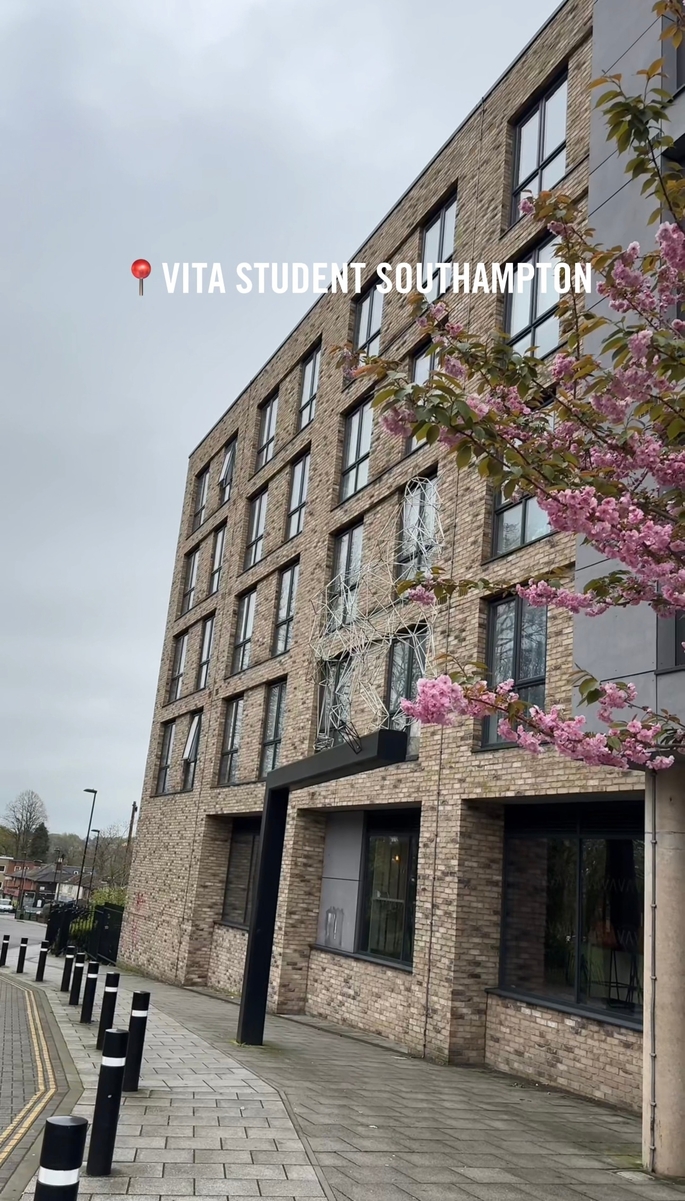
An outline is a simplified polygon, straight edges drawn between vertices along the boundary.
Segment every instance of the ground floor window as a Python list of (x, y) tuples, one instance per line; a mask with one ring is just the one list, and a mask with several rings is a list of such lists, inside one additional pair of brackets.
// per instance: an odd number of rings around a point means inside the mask
[(368, 812), (366, 816), (362, 860), (360, 919), (357, 950), (363, 953), (408, 964), (412, 962), (414, 934), (419, 825), (419, 810)]
[(642, 1015), (643, 985), (644, 838), (642, 802), (605, 803), (508, 806), (505, 821), (505, 869), (500, 986), (534, 997), (547, 998), (597, 1011), (610, 1011), (640, 1023)]
[(226, 924), (249, 927), (257, 866), (261, 817), (235, 817), (232, 823), (231, 842), (222, 916), (222, 920)]

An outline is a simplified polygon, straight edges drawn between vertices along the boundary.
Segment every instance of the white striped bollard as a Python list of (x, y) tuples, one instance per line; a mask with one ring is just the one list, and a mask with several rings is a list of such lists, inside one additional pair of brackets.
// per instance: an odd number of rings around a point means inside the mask
[(2, 946), (0, 950), (0, 967), (4, 967), (6, 965), (7, 957), (10, 941), (10, 934), (4, 934), (2, 941)]
[(41, 943), (36, 974), (36, 982), (43, 982), (48, 951), (50, 945), (48, 941), (44, 940)]
[(99, 1026), (96, 1044), (96, 1049), (101, 1050), (104, 1044), (105, 1032), (113, 1027), (118, 993), (118, 989), (120, 976), (118, 972), (111, 972), (106, 974)]
[(92, 1123), (91, 1135), (87, 1165), (88, 1176), (108, 1176), (111, 1172), (119, 1115), (128, 1039), (128, 1031), (108, 1029), (105, 1034), (103, 1051)]
[(62, 979), (60, 987), (60, 992), (69, 992), (72, 972), (75, 955), (75, 948), (69, 944), (66, 949)]
[(149, 992), (134, 992), (128, 1032), (128, 1045), (124, 1073), (123, 1092), (138, 1091), (140, 1074), (142, 1063), (144, 1042), (149, 1009), (150, 996)]
[(20, 946), (16, 970), (16, 974), (22, 974), (24, 970), (24, 967), (28, 944), (28, 937), (23, 937), (20, 942)]
[(77, 952), (74, 964), (69, 997), (69, 1006), (75, 1006), (79, 1005), (81, 987), (85, 961), (85, 952)]
[(99, 965), (96, 961), (92, 961), (88, 964), (83, 996), (83, 1001), (80, 1018), (80, 1023), (87, 1024), (91, 1023), (97, 983)]
[(79, 1185), (79, 1174), (82, 1163), (88, 1125), (86, 1118), (71, 1116), (61, 1116), (47, 1118), (43, 1138), (34, 1201), (76, 1201)]

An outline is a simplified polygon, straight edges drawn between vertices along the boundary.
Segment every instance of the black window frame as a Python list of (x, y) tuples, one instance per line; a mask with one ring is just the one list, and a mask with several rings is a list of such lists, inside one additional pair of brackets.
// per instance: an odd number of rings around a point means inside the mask
[(239, 696), (228, 698), (224, 703), (224, 716), (221, 749), (217, 777), (217, 786), (226, 787), (233, 785), (236, 781), (238, 761), (241, 741), (244, 701), (244, 697), (241, 693)]
[(199, 559), (199, 547), (185, 555), (183, 581), (180, 606), (180, 615), (184, 615), (194, 607), (196, 590)]
[[(320, 344), (302, 361), (302, 371), (300, 387), (300, 400), (298, 418), (298, 431), (306, 428), (313, 420), (315, 416), (320, 372), (322, 346)], [(307, 369), (311, 363), (312, 367), (309, 379), (309, 391), (305, 396), (305, 388), (307, 384)]]
[[(525, 112), (514, 124), (514, 144), (511, 197), (510, 225), (515, 224), (520, 218), (520, 201), (525, 193), (529, 192), (535, 197), (540, 194), (543, 173), (562, 151), (566, 152), (568, 143), (568, 71), (564, 70), (535, 102)], [(565, 135), (563, 141), (557, 144), (548, 155), (543, 157), (545, 126), (546, 104), (559, 89), (566, 84), (566, 102)], [(521, 145), (521, 137), (523, 126), (538, 112), (537, 165), (524, 179), (518, 181)], [(556, 188), (570, 168), (565, 153), (564, 172), (551, 187)], [(537, 187), (534, 191), (530, 188), (533, 181)]]
[[(364, 520), (355, 523), (336, 535), (333, 544), (333, 562), (332, 577), (328, 584), (327, 605), (329, 612), (329, 629), (337, 629), (350, 624), (355, 620), (357, 611), (356, 599), (363, 558), (364, 542)], [(342, 595), (341, 583), (354, 592), (354, 603), (348, 607), (346, 600), (342, 605), (342, 610), (339, 621), (333, 617), (332, 610), (337, 598)], [(354, 574), (349, 570), (354, 561), (353, 554), (357, 532), (359, 540), (359, 565)], [(345, 548), (343, 570), (339, 570), (345, 539), (349, 539)], [(350, 582), (354, 581), (354, 590)]]
[(209, 464), (196, 475), (195, 479), (193, 499), (193, 510), (191, 522), (191, 533), (197, 531), (205, 521), (207, 516), (207, 507), (209, 487), (209, 473), (210, 471)]
[[(412, 969), (415, 932), (418, 871), (418, 852), (420, 836), (421, 812), (420, 807), (401, 810), (383, 809), (366, 811), (364, 815), (358, 913), (355, 935), (355, 946), (356, 952), (370, 958)], [(395, 900), (396, 898), (371, 897), (371, 844), (373, 838), (404, 838), (408, 839), (410, 859), (402, 902), (404, 906), (404, 917), (401, 952), (399, 956), (384, 954), (369, 949), (371, 933), (371, 904), (373, 900)]]
[[(422, 485), (428, 483), (432, 484), (435, 516), (435, 525), (437, 525), (438, 513), (438, 478), (436, 472), (410, 480), (401, 495), (399, 533), (395, 566), (397, 583), (413, 578), (420, 573), (427, 575), (436, 560), (439, 549), (439, 542), (434, 538), (430, 545), (425, 546), (412, 553), (405, 549), (406, 522), (407, 508), (411, 492), (421, 491), (422, 497), (419, 508), (425, 511), (426, 505), (426, 493)], [(418, 539), (416, 543), (418, 549)]]
[[(426, 221), (421, 232), (421, 257), (422, 281), (424, 288), (427, 282), (426, 261), (426, 241), (435, 225), (439, 222), (440, 228), (438, 233), (439, 253), (444, 257), (439, 258), (438, 263), (452, 263), (455, 251), (458, 214), (458, 193), (455, 188), (442, 204)], [(440, 291), (440, 274), (437, 268), (438, 264), (433, 262), (432, 285), (429, 291), (425, 293), (426, 302), (433, 303), (441, 296), (446, 294), (451, 286), (451, 270), (446, 275), (446, 286)], [(445, 245), (446, 221), (449, 211), (454, 208), (453, 228), (450, 248), (447, 250)]]
[(221, 492), (221, 505), (225, 504), (230, 499), (235, 471), (237, 455), (237, 434), (229, 439), (224, 448), (222, 464), (219, 475), (218, 481)]
[[(309, 478), (311, 463), (311, 452), (308, 450), (292, 463), (291, 480), (286, 528), (286, 540), (289, 540), (302, 532), (304, 526), (305, 514), (308, 496)], [(295, 493), (299, 470), (299, 491), (297, 497)]]
[[(260, 756), (259, 779), (264, 779), (269, 772), (277, 767), (279, 763), (285, 716), (285, 709), (287, 686), (287, 678), (282, 678), (267, 685), (265, 692), (264, 715), (260, 748)], [(270, 727), (271, 698), (276, 693), (276, 701), (275, 714), (272, 731)]]
[(181, 792), (192, 792), (195, 786), (195, 780), (199, 755), (200, 742), (202, 730), (202, 710), (190, 713), (190, 722), (182, 756), (182, 762), (183, 766)]
[[(528, 322), (515, 331), (510, 330), (513, 311), (515, 291), (506, 295), (505, 312), (505, 333), (512, 349), (523, 356), (534, 345), (538, 354), (538, 345), (535, 341), (536, 332), (554, 316), (558, 320), (559, 293), (556, 302), (539, 315), (535, 316), (540, 288), (541, 276), (537, 269), (541, 253), (560, 241), (555, 234), (538, 242), (515, 263), (514, 278), (516, 288), (517, 272), (519, 265), (529, 263), (533, 266), (534, 272), (530, 285)], [(557, 342), (542, 357), (542, 362), (557, 352), (563, 341), (561, 329), (559, 326)], [(530, 337), (530, 345), (518, 347)], [(553, 285), (549, 293), (554, 294)], [(550, 276), (554, 273), (551, 267)]]
[[(372, 284), (365, 289), (356, 302), (354, 329), (354, 347), (356, 352), (370, 358), (377, 357), (379, 353), (384, 302), (384, 294), (378, 289), (376, 279)], [(368, 301), (368, 312), (364, 321), (364, 309)], [(377, 327), (374, 323), (377, 315), (378, 322)]]
[[(227, 523), (222, 523), (214, 532), (214, 537), (212, 553), (212, 562), (209, 580), (208, 596), (216, 594), (219, 590), (223, 565), (223, 561), (225, 550), (225, 544), (227, 529)], [(216, 556), (219, 550), (218, 561)]]
[(176, 721), (175, 719), (162, 724), (159, 759), (156, 783), (156, 795), (167, 795), (172, 791), (168, 786), (172, 763), (175, 734)]
[(278, 411), (279, 394), (277, 390), (259, 406), (259, 424), (256, 457), (256, 472), (267, 464), (274, 458)]
[[(487, 631), (486, 658), (488, 669), (488, 681), (492, 687), (499, 682), (494, 680), (493, 670), (494, 638), (496, 627), (496, 614), (498, 609), (506, 604), (514, 604), (513, 651), (513, 666), (512, 677), (514, 681), (513, 691), (521, 695), (522, 690), (529, 691), (538, 688), (542, 688), (542, 695), (538, 705), (543, 708), (546, 685), (548, 637), (547, 609), (533, 609), (521, 596), (509, 594), (493, 598), (487, 602)], [(522, 647), (523, 613), (529, 609), (545, 615), (545, 664), (543, 674), (526, 678), (520, 676), (519, 671)], [(501, 749), (515, 746), (512, 742), (499, 738), (495, 727), (495, 738), (491, 736), (490, 732), (498, 718), (495, 716), (482, 719), (481, 749)]]
[(174, 638), (171, 668), (167, 696), (167, 703), (171, 703), (179, 699), (182, 695), (182, 690), (187, 654), (189, 631), (186, 630)]
[(213, 646), (216, 614), (212, 613), (204, 618), (201, 625), (200, 648), (196, 681), (196, 690), (199, 691), (208, 686), (209, 670)]
[[(315, 747), (316, 752), (333, 746), (340, 745), (345, 741), (345, 735), (351, 722), (351, 679), (348, 675), (349, 687), (349, 694), (340, 696), (340, 686), (342, 669), (349, 666), (353, 657), (351, 653), (347, 652), (325, 661), (321, 664), (321, 673), (318, 688), (318, 732)], [(334, 724), (331, 715), (326, 712), (332, 708), (334, 697), (343, 702), (340, 706), (343, 718), (341, 724)], [(346, 708), (346, 713), (341, 709), (344, 704)], [(322, 733), (325, 728), (327, 733)]]
[[(423, 387), (429, 380), (431, 375), (436, 368), (436, 364), (440, 353), (439, 348), (429, 342), (415, 350), (411, 357), (411, 373), (412, 383), (420, 383)], [(405, 442), (405, 456), (427, 445), (425, 438), (417, 438), (414, 433), (410, 433)], [(425, 381), (417, 381), (417, 365), (424, 359), (428, 359), (428, 372)]]
[[(272, 650), (273, 657), (277, 657), (288, 652), (291, 647), (300, 564), (298, 560), (283, 567), (279, 573), (279, 578)], [(285, 598), (285, 611), (282, 610)]]
[(664, 672), (679, 671), (685, 669), (685, 650), (682, 645), (685, 640), (685, 610), (679, 610), (673, 616), (663, 617), (657, 615), (656, 621), (657, 643), (657, 672)]
[(231, 662), (231, 675), (239, 674), (250, 666), (251, 654), (251, 647), (256, 609), (257, 588), (253, 588), (237, 597), (236, 623)]
[[(373, 413), (372, 398), (367, 396), (345, 415), (344, 423), (343, 456), (341, 469), (340, 496), (341, 502), (348, 500), (369, 483), (369, 473), (371, 452), (373, 441)], [(364, 434), (367, 427), (367, 416), (370, 423), (368, 430), (368, 448), (364, 451)], [(348, 455), (352, 448), (353, 438), (356, 443), (354, 450), (354, 458), (347, 462)], [(351, 490), (347, 490), (347, 479), (353, 479), (354, 486)], [(355, 418), (359, 418), (355, 435), (353, 431)]]
[[(390, 644), (387, 663), (385, 693), (389, 727), (395, 729), (405, 729), (412, 724), (412, 719), (401, 710), (400, 703), (403, 699), (414, 701), (416, 697), (415, 683), (425, 674), (428, 646), (428, 628), (420, 624), (411, 631), (399, 631)], [(396, 653), (401, 646), (408, 657), (403, 667), (404, 682), (401, 696), (397, 696), (397, 704), (393, 707), (393, 668)], [(419, 635), (423, 635), (424, 639), (422, 658), (418, 658), (414, 639)]]
[[(552, 535), (554, 531), (548, 519), (548, 529), (532, 538), (526, 536), (528, 521), (528, 510), (531, 503), (535, 504), (535, 497), (527, 494), (507, 500), (503, 498), (501, 489), (497, 489), (494, 495), (493, 506), (491, 558), (501, 558), (523, 548)], [(503, 515), (520, 507), (522, 511), (520, 527), (522, 532), (521, 540), (514, 546), (499, 550), (498, 543), (501, 526), (501, 519)]]
[(266, 519), (268, 503), (268, 487), (265, 487), (248, 501), (248, 514), (246, 540), (244, 559), (244, 570), (251, 568), (261, 561), (264, 555), (264, 543), (266, 528)]
[[(231, 839), (222, 907), (221, 924), (240, 929), (249, 929), (259, 854), (259, 844), (261, 828), (261, 816), (246, 816), (240, 815), (232, 817)], [(249, 863), (244, 892), (243, 907), (235, 912), (240, 912), (240, 918), (227, 915), (231, 882), (231, 872), (234, 850), (238, 845), (238, 838), (249, 850)]]

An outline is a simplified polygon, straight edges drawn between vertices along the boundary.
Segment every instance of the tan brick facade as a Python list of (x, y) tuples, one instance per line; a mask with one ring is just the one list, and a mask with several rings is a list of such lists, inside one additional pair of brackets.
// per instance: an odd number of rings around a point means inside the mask
[[(302, 759), (314, 750), (317, 700), (308, 639), (314, 604), (331, 576), (333, 536), (362, 519), (366, 548), (399, 518), (401, 492), (408, 481), (437, 468), (446, 568), (461, 576), (485, 574), (501, 586), (553, 565), (574, 566), (573, 538), (555, 534), (491, 562), (492, 496), (485, 482), (471, 471), (458, 471), (442, 450), (425, 446), (406, 456), (401, 442), (374, 428), (368, 485), (342, 504), (339, 497), (344, 417), (369, 391), (363, 382), (344, 383), (332, 349), (348, 340), (354, 309), (353, 296), (328, 293), (320, 299), (191, 455), (121, 952), (123, 960), (160, 977), (239, 993), (246, 942), (245, 930), (221, 924), (232, 818), (261, 812), (264, 788), (258, 777), (267, 685), (288, 678), (280, 763)], [(504, 804), (512, 798), (556, 798), (640, 789), (642, 776), (583, 768), (546, 752), (537, 759), (515, 749), (482, 751), (476, 723), (462, 723), (452, 730), (423, 729), (418, 760), (295, 793), (290, 801), (270, 984), (270, 1005), (283, 1013), (307, 1013), (378, 1034), (436, 1061), (484, 1062), (521, 1074), (521, 1039), (537, 1021), (529, 1007), (487, 995), (498, 984)], [(527, 252), (541, 233), (528, 216), (509, 228), (513, 124), (533, 98), (567, 67), (569, 84), (566, 190), (582, 201), (587, 189), (591, 0), (568, 0), (444, 147), (353, 258), (370, 265), (382, 262), (419, 262), (421, 231), (432, 211), (455, 189), (459, 199), (455, 258), (460, 261), (506, 261)], [(316, 948), (327, 812), (389, 805), (421, 806), (413, 959), (409, 970)], [(593, 1047), (612, 1080), (607, 1098), (627, 1105), (636, 1083), (628, 1068), (623, 1082), (613, 1076), (621, 1051), (635, 1061), (638, 1034), (582, 1019), (572, 1028), (559, 1016), (559, 1037), (550, 1051), (534, 1031), (527, 1073), (577, 1091), (583, 1091), (580, 1047)], [(440, 613), (436, 630), (437, 651), (485, 657), (486, 603), (470, 596)], [(546, 702), (571, 702), (572, 628), (569, 614), (549, 614), (546, 678)], [(423, 342), (401, 294), (385, 296), (380, 353), (406, 362)], [(292, 648), (276, 658), (272, 654), (279, 571), (297, 559), (301, 563)], [(243, 696), (242, 731), (235, 784), (218, 787), (225, 702)], [(454, 316), (485, 333), (503, 324), (502, 296), (447, 295)], [(286, 519), (292, 462), (311, 449), (309, 492), (303, 533), (286, 541)], [(239, 598), (254, 587), (258, 592), (249, 668), (230, 675)], [(249, 500), (269, 486), (264, 557), (243, 571)], [(315, 420), (298, 432), (302, 361), (318, 343), (323, 347)], [(275, 454), (270, 463), (254, 471), (260, 405), (278, 389), (279, 401)], [(183, 748), (194, 712), (202, 711), (200, 751), (193, 790), (181, 792)], [(203, 618), (216, 614), (208, 687), (195, 691)], [(189, 631), (183, 694), (167, 702), (175, 637)], [(163, 723), (176, 721), (169, 790), (156, 796)], [(231, 498), (222, 504), (218, 482), (224, 446), (237, 433), (238, 452)], [(226, 521), (228, 530), (220, 589), (207, 596), (214, 532)], [(196, 475), (210, 465), (207, 519), (191, 532)], [(195, 605), (180, 614), (186, 556), (199, 550)], [(362, 733), (374, 725), (367, 714), (353, 714)]]

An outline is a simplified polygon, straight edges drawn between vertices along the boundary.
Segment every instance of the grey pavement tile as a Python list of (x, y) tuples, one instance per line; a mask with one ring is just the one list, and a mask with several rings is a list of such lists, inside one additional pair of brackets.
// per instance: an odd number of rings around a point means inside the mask
[(515, 1184), (520, 1182), (519, 1178), (498, 1168), (474, 1167), (465, 1167), (459, 1170), (461, 1174), (474, 1181), (480, 1183), (510, 1183)]
[(192, 1196), (194, 1191), (192, 1180), (174, 1179), (167, 1179), (149, 1176), (151, 1177), (137, 1177), (133, 1183), (131, 1191), (141, 1195), (154, 1194), (161, 1196)]
[(164, 1165), (164, 1176), (176, 1178), (224, 1178), (224, 1167), (222, 1163), (174, 1163)]
[(194, 1153), (194, 1162), (198, 1164), (237, 1163), (251, 1163), (255, 1162), (250, 1151), (243, 1146), (242, 1148), (220, 1149), (197, 1149)]
[(260, 1182), (260, 1191), (262, 1196), (297, 1198), (316, 1197), (325, 1197), (324, 1191), (319, 1181), (271, 1181), (264, 1183)]
[[(193, 1149), (168, 1148), (162, 1148), (142, 1148), (137, 1151), (136, 1156), (136, 1162), (149, 1164), (158, 1163), (193, 1163)], [(117, 1144), (117, 1155), (119, 1149)]]
[(122, 1194), (127, 1192), (129, 1180), (127, 1176), (95, 1177), (90, 1177), (84, 1172), (81, 1177), (81, 1182), (84, 1192), (87, 1192), (89, 1185), (93, 1184), (93, 1192), (96, 1188), (98, 1193)]
[(253, 1161), (256, 1163), (279, 1163), (284, 1165), (297, 1164), (305, 1164), (310, 1163), (304, 1149), (296, 1150), (255, 1150), (253, 1152)]

